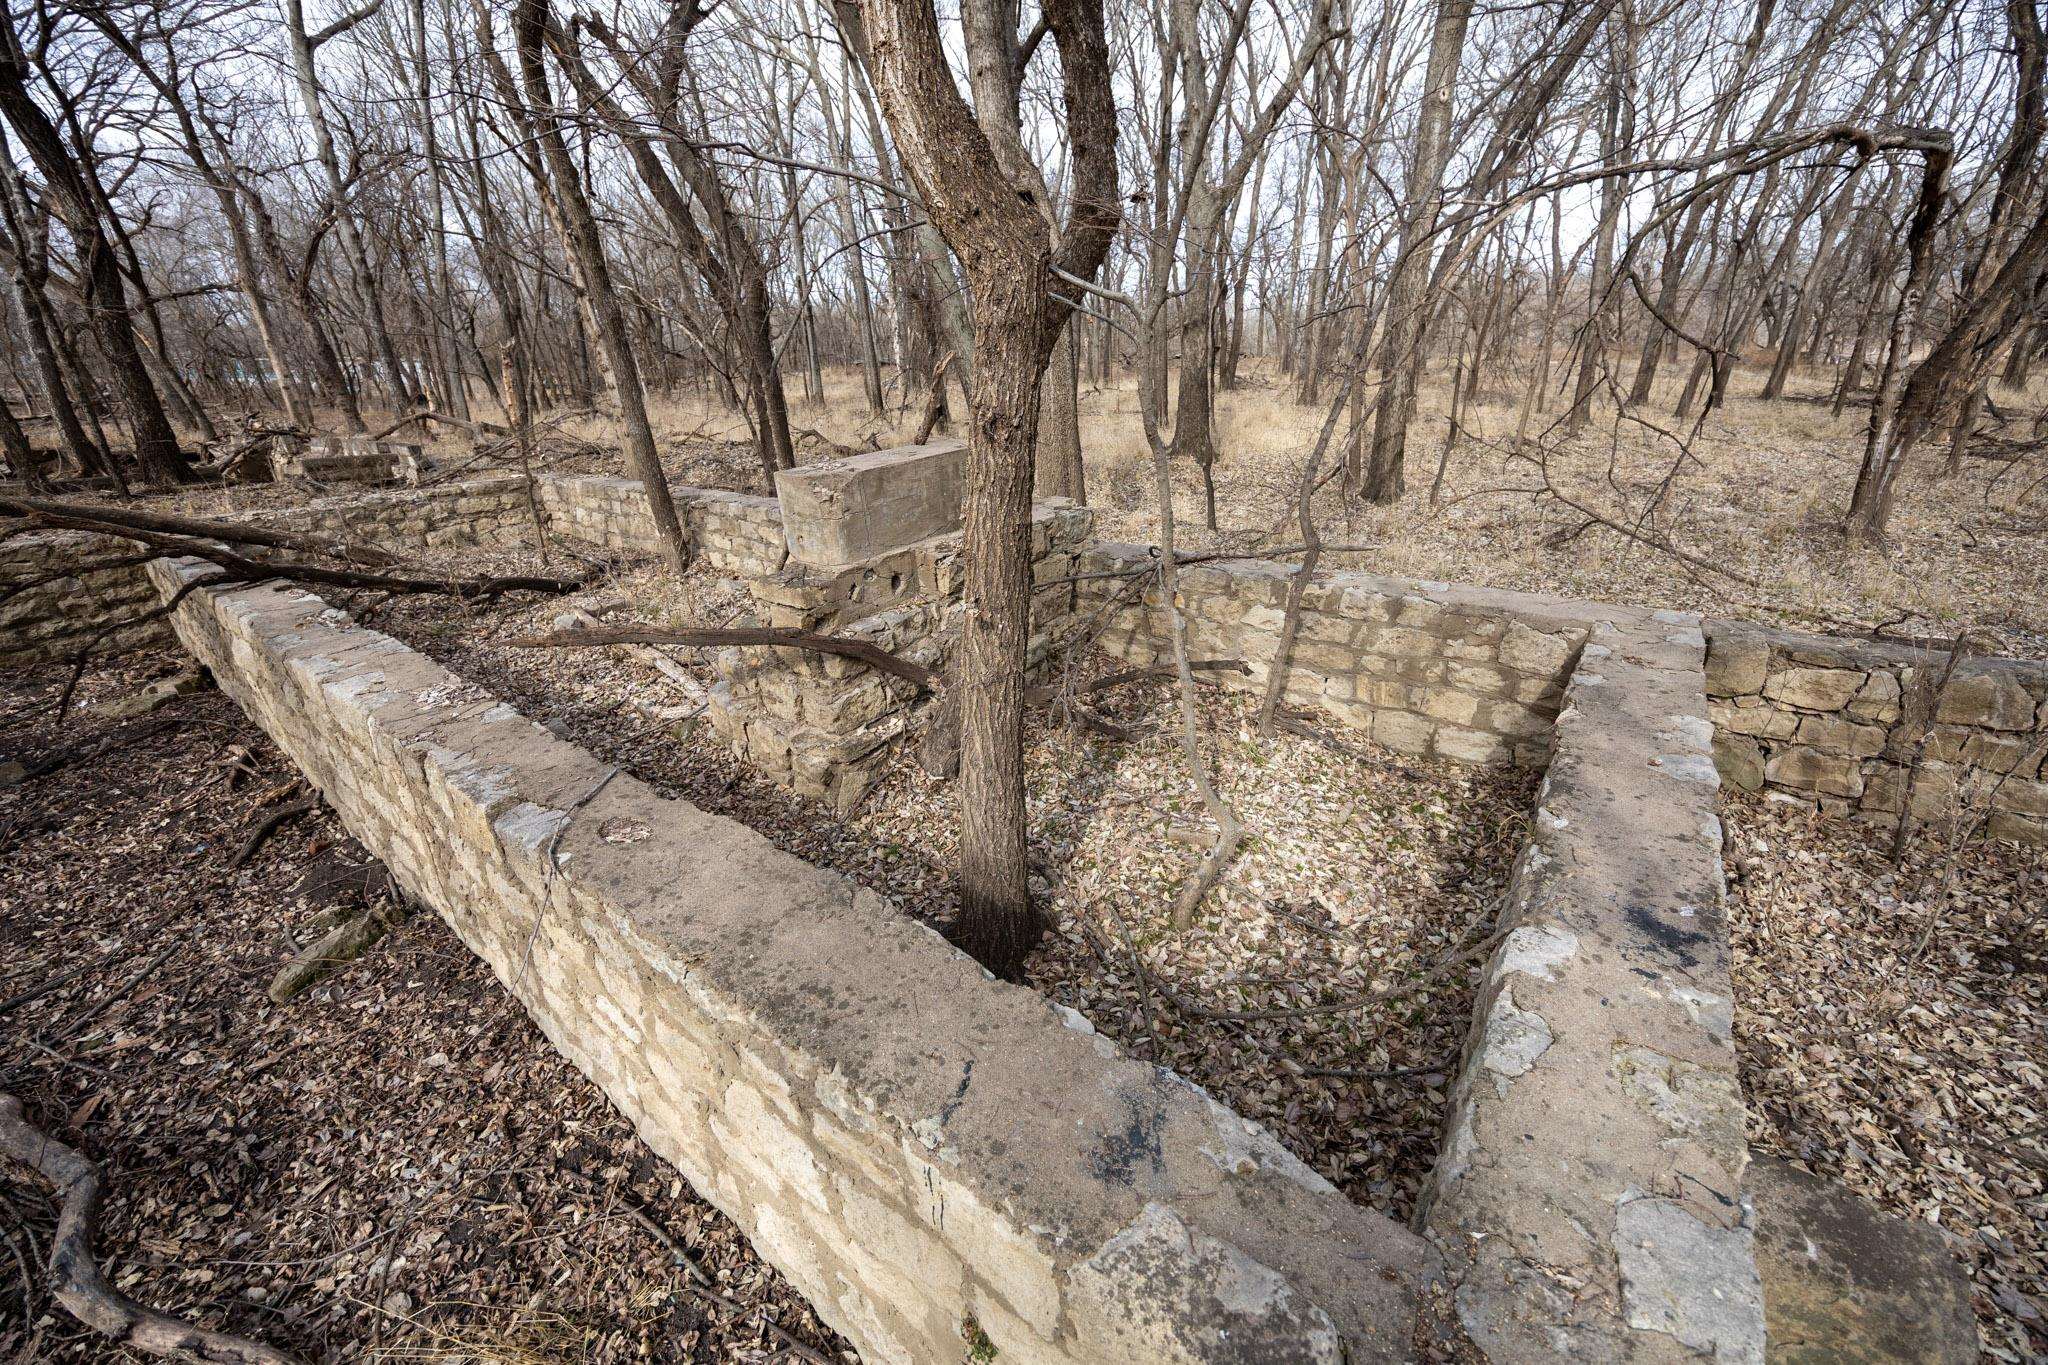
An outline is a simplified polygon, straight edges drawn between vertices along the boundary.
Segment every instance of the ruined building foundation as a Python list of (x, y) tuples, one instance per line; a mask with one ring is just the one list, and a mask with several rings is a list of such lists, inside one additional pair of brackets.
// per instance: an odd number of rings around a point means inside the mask
[[(1460, 1338), (1494, 1361), (1769, 1359), (1782, 1304), (1837, 1304), (1831, 1331), (1860, 1331), (1853, 1286), (1789, 1287), (1813, 1267), (1759, 1254), (1761, 1226), (1775, 1245), (1820, 1246), (1861, 1213), (1753, 1176), (1735, 1057), (1717, 791), (1725, 781), (1854, 818), (1937, 817), (1973, 801), (1996, 836), (2048, 843), (2048, 666), (1973, 658), (1934, 696), (1937, 656), (1557, 598), (1338, 573), (1309, 585), (1284, 695), (1396, 751), (1462, 763), (1522, 765), (1545, 773), (1481, 989), (1419, 1230), (1350, 1203), (1264, 1133), (1172, 1074), (1130, 1060), (1076, 1015), (988, 975), (879, 897), (779, 852), (734, 822), (661, 798), (428, 660), (300, 590), (270, 587), (194, 591), (169, 621), (178, 639), (297, 762), (357, 837), (487, 961), (560, 1047), (871, 1361), (957, 1361), (971, 1320), (1008, 1361), (1407, 1361)], [(761, 622), (857, 635), (941, 669), (959, 608), (958, 445), (936, 444), (793, 473), (776, 498), (676, 489), (703, 559), (746, 583)], [(778, 781), (838, 806), (858, 799), (924, 698), (852, 662), (753, 647), (719, 652), (711, 712), (720, 734)], [(189, 581), (195, 562), (61, 572), (106, 554), (92, 536), (27, 535), (0, 542), (0, 574), (49, 580), (0, 608), (0, 663), (64, 658), (108, 621)], [(1087, 509), (1048, 503), (1034, 512), (1035, 648), (1101, 621), (1101, 648), (1146, 663), (1165, 648), (1159, 600), (1137, 590), (1150, 550), (1093, 542)], [(502, 478), (292, 508), (275, 520), (409, 549), (519, 541), (534, 516), (523, 480)], [(1187, 569), (1179, 603), (1196, 654), (1244, 659), (1257, 689), (1273, 664), (1289, 572), (1268, 563), (1218, 561)], [(629, 556), (654, 548), (637, 484), (580, 477), (541, 479), (533, 494), (550, 534)], [(1911, 1346), (1919, 1359), (1968, 1359), (1974, 1345), (1932, 1337)], [(1902, 1320), (1945, 1322), (1930, 1298)]]

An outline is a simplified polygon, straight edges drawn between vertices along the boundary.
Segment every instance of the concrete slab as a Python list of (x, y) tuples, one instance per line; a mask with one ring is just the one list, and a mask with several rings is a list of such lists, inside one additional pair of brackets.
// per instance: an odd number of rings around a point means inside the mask
[(1753, 1158), (1746, 1181), (1759, 1218), (1755, 1251), (1764, 1289), (1768, 1339), (1766, 1359), (1776, 1365), (1924, 1363), (1928, 1365), (1963, 1365), (1978, 1358), (1978, 1340), (1966, 1280), (1934, 1227), (1885, 1214), (1846, 1188), (1803, 1171), (1778, 1158), (1761, 1156)]

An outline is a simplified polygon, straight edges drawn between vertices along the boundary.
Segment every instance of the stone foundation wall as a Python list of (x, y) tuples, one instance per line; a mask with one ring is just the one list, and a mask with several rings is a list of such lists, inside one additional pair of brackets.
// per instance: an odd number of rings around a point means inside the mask
[(1948, 662), (1946, 654), (1718, 622), (1710, 624), (1707, 681), (1716, 731), (1715, 756), (1724, 781), (1747, 791), (1766, 790), (1815, 802), (1828, 813), (1895, 820), (1916, 762), (1911, 814), (1917, 821), (1969, 828), (1980, 816), (1989, 835), (2048, 844), (2048, 665), (1996, 658), (1966, 659), (1957, 666), (1945, 689), (1933, 695)]
[(359, 541), (406, 556), (473, 547), (512, 548), (532, 541), (532, 521), (523, 477), (497, 476), (426, 488), (375, 492), (344, 499), (325, 499), (293, 507), (245, 515), (231, 520), (249, 520), (286, 530), (322, 533)]
[[(84, 532), (43, 532), (0, 539), (0, 592), (13, 585), (36, 584), (8, 594), (0, 603), (0, 668), (26, 667), (72, 657), (104, 629), (154, 607), (158, 598), (140, 566), (91, 569), (93, 563), (135, 555), (136, 545)], [(161, 621), (115, 630), (95, 647), (95, 657), (116, 654), (126, 649), (161, 643), (171, 637), (169, 627)]]
[[(711, 692), (710, 714), (715, 726), (755, 767), (798, 792), (849, 810), (880, 779), (891, 740), (903, 732), (925, 694), (916, 685), (842, 658), (777, 647), (741, 647), (721, 651), (716, 664), (721, 681)], [(862, 639), (943, 674), (962, 614), (961, 536), (950, 533), (845, 569), (817, 569), (793, 560), (781, 573), (749, 581), (762, 624)], [(1049, 586), (1036, 597), (1028, 661), (1035, 672), (1073, 625), (1071, 576), (1078, 551), (1092, 529), (1092, 513), (1061, 501), (1035, 505), (1032, 536), (1033, 579)]]
[[(175, 616), (180, 639), (303, 770), (358, 839), (481, 955), (549, 1036), (870, 1362), (957, 1362), (968, 1355), (962, 1327), (972, 1321), (1008, 1360), (1027, 1362), (1413, 1360), (1437, 1331), (1438, 1258), (1421, 1237), (1345, 1199), (1264, 1133), (1170, 1073), (1129, 1060), (1073, 1013), (995, 979), (873, 894), (777, 851), (742, 825), (657, 795), (391, 639), (356, 626), (303, 591), (264, 587), (192, 594)], [(151, 573), (165, 594), (204, 566), (158, 561)]]
[[(0, 589), (62, 572), (65, 576), (0, 600), (0, 667), (23, 667), (71, 657), (102, 630), (155, 606), (157, 597), (142, 566), (69, 572), (90, 563), (133, 556), (139, 547), (117, 538), (74, 532), (48, 532), (0, 539)], [(498, 476), (424, 490), (409, 489), (317, 500), (297, 506), (217, 518), (329, 535), (407, 555), (477, 546), (513, 546), (531, 540), (532, 524), (522, 478)], [(114, 630), (94, 651), (97, 658), (170, 639), (169, 628), (160, 622)]]
[[(760, 576), (781, 571), (788, 558), (779, 508), (774, 498), (675, 485), (671, 494), (697, 549), (709, 565), (731, 575)], [(641, 484), (635, 480), (597, 476), (543, 476), (539, 481), (539, 497), (552, 533), (622, 555), (653, 558), (661, 551)]]
[[(1535, 768), (1545, 764), (1565, 680), (1601, 609), (1565, 599), (1338, 572), (1308, 587), (1283, 694), (1288, 703), (1312, 708), (1400, 753), (1478, 764), (1511, 762)], [(1179, 575), (1191, 656), (1242, 659), (1253, 670), (1247, 675), (1216, 674), (1226, 685), (1262, 694), (1279, 644), (1291, 569), (1264, 561), (1225, 561), (1188, 566)], [(1168, 655), (1170, 626), (1154, 588), (1137, 604), (1118, 610), (1101, 643), (1111, 654), (1148, 664)], [(1083, 575), (1140, 567), (1151, 560), (1151, 548), (1100, 543), (1087, 546), (1079, 567)], [(1123, 579), (1082, 583), (1082, 614), (1108, 606)]]
[(1600, 622), (1569, 680), (1552, 756), (1499, 922), (1503, 937), (1482, 982), (1423, 1217), (1457, 1270), (1459, 1319), (1494, 1361), (1764, 1361), (1765, 1323), (1746, 1170), (1745, 1114), (1732, 1035), (1733, 1002), (1712, 735), (1701, 678), (1705, 645), (1696, 618), (1634, 611)]

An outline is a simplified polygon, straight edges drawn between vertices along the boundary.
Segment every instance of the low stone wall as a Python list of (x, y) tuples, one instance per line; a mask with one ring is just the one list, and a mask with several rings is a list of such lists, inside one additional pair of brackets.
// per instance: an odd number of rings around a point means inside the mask
[(1911, 778), (1911, 816), (1918, 821), (1970, 827), (1980, 815), (1990, 836), (2048, 844), (2048, 665), (1997, 658), (1963, 660), (1936, 696), (1947, 654), (1716, 621), (1710, 625), (1707, 682), (1716, 729), (1715, 754), (1724, 781), (1747, 791), (1766, 790), (1814, 801), (1827, 813), (1896, 820)]
[[(1009, 1361), (1358, 1361), (1415, 1359), (1437, 1331), (1438, 1258), (1422, 1238), (1348, 1201), (1263, 1132), (1168, 1072), (1129, 1060), (1073, 1013), (994, 979), (878, 897), (776, 850), (742, 825), (655, 794), (418, 655), (297, 590), (195, 591), (174, 616), (180, 639), (316, 784), (354, 835), (482, 956), (554, 1041), (870, 1362), (950, 1362), (967, 1355), (962, 1326), (972, 1321)], [(159, 561), (150, 572), (167, 595), (204, 566)]]
[(317, 532), (373, 545), (400, 554), (419, 554), (474, 547), (512, 548), (532, 541), (533, 525), (523, 477), (497, 476), (426, 488), (376, 492), (345, 499), (326, 499), (240, 518), (292, 531)]
[(1567, 685), (1554, 753), (1499, 924), (1505, 934), (1484, 975), (1423, 1218), (1457, 1269), (1459, 1319), (1491, 1360), (1763, 1361), (1765, 1329), (1746, 1172), (1745, 1114), (1732, 1035), (1733, 1005), (1712, 735), (1702, 683), (1704, 642), (1696, 619), (1664, 612), (1619, 614), (1596, 629)]
[[(46, 532), (0, 539), (0, 587), (63, 575), (0, 600), (0, 667), (23, 667), (71, 657), (102, 631), (157, 604), (157, 596), (141, 565), (94, 569), (82, 566), (136, 556), (138, 546), (117, 538), (77, 532)], [(532, 521), (522, 477), (494, 477), (422, 490), (408, 489), (337, 498), (221, 518), (331, 536), (406, 554), (482, 546), (509, 546), (531, 541)], [(112, 630), (95, 650), (98, 657), (170, 639), (169, 626), (157, 622)]]
[[(758, 771), (802, 794), (825, 800), (840, 810), (850, 809), (879, 781), (889, 756), (888, 743), (902, 733), (922, 695), (918, 686), (843, 658), (778, 647), (737, 647), (720, 651), (715, 665), (721, 681), (710, 692), (710, 716), (716, 728)], [(961, 536), (957, 533), (933, 538), (836, 571), (792, 561), (778, 573), (748, 582), (763, 624), (861, 639), (942, 674), (949, 663), (962, 612)], [(1093, 528), (1092, 512), (1060, 500), (1035, 504), (1032, 525), (1032, 573), (1046, 588), (1036, 598), (1027, 662), (1035, 674), (1073, 624), (1071, 579), (1077, 551)]]
[[(1338, 572), (1307, 587), (1284, 690), (1286, 701), (1315, 708), (1395, 752), (1477, 764), (1510, 762), (1540, 768), (1548, 759), (1551, 728), (1574, 660), (1604, 609), (1566, 599)], [(1180, 573), (1182, 611), (1193, 656), (1243, 659), (1250, 675), (1217, 674), (1226, 685), (1262, 693), (1278, 647), (1292, 569), (1265, 561), (1222, 561), (1189, 566)], [(1170, 626), (1155, 589), (1119, 612), (1100, 642), (1110, 653), (1145, 664), (1168, 655)], [(1142, 567), (1153, 558), (1149, 547), (1097, 543), (1087, 547), (1078, 567), (1084, 576)], [(1112, 601), (1124, 579), (1084, 582), (1080, 610), (1100, 610)]]
[[(788, 560), (780, 510), (774, 498), (675, 485), (670, 492), (697, 550), (712, 567), (735, 575), (760, 576), (778, 572)], [(552, 533), (627, 556), (656, 557), (661, 550), (640, 481), (602, 476), (543, 476), (538, 482), (540, 501)]]
[[(134, 544), (83, 532), (41, 532), (0, 539), (0, 590), (27, 584), (0, 600), (0, 668), (26, 667), (72, 657), (114, 623), (142, 614), (157, 603), (156, 594), (140, 566), (93, 568), (93, 564), (135, 556)], [(169, 627), (162, 621), (112, 630), (96, 647), (96, 655), (163, 642), (170, 637)]]

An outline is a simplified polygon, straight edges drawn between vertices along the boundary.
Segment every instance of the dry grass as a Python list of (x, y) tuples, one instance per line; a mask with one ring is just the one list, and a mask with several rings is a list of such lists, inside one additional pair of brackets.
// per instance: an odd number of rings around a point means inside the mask
[[(1948, 636), (1969, 625), (1999, 633), (2008, 653), (2048, 657), (2048, 486), (2033, 455), (2016, 464), (1971, 457), (1959, 478), (1940, 477), (1941, 451), (1926, 450), (1902, 482), (1887, 547), (1853, 552), (1838, 535), (1860, 456), (1866, 410), (1853, 405), (1837, 418), (1828, 410), (1829, 374), (1794, 374), (1785, 400), (1755, 399), (1762, 373), (1744, 366), (1733, 378), (1730, 401), (1694, 430), (1670, 416), (1683, 374), (1670, 370), (1637, 422), (1603, 408), (1582, 438), (1568, 442), (1546, 433), (1560, 414), (1556, 400), (1530, 421), (1531, 449), (1549, 447), (1549, 476), (1568, 497), (1620, 522), (1633, 523), (1655, 502), (1643, 530), (1729, 572), (1703, 571), (1605, 528), (1584, 529), (1585, 517), (1533, 492), (1544, 482), (1534, 460), (1513, 454), (1522, 389), (1487, 389), (1465, 410), (1436, 511), (1427, 497), (1448, 429), (1446, 375), (1425, 382), (1410, 443), (1408, 496), (1391, 509), (1347, 502), (1333, 482), (1317, 504), (1326, 537), (1375, 549), (1328, 563), (1386, 573), (1730, 615), (1819, 630), (1889, 626), (1896, 634)], [(1205, 529), (1200, 482), (1190, 468), (1177, 469), (1176, 510), (1186, 545), (1201, 548), (1292, 542), (1294, 489), (1325, 412), (1296, 403), (1287, 381), (1254, 363), (1240, 387), (1217, 396), (1219, 530)], [(1105, 388), (1084, 382), (1080, 408), (1090, 494), (1104, 538), (1146, 542), (1158, 537), (1135, 381), (1126, 377)], [(848, 446), (888, 445), (907, 440), (918, 413), (893, 407), (886, 422), (867, 419), (856, 370), (828, 372), (825, 403), (792, 402), (792, 422)], [(748, 438), (744, 420), (698, 398), (657, 401), (655, 429), (679, 476), (705, 479), (684, 457)], [(595, 416), (563, 425), (563, 432), (598, 446), (616, 446), (616, 429)], [(725, 486), (757, 488), (758, 476), (743, 450)], [(2042, 402), (1999, 392), (2001, 411), (2030, 415)], [(2002, 434), (2024, 436), (2024, 420)]]

